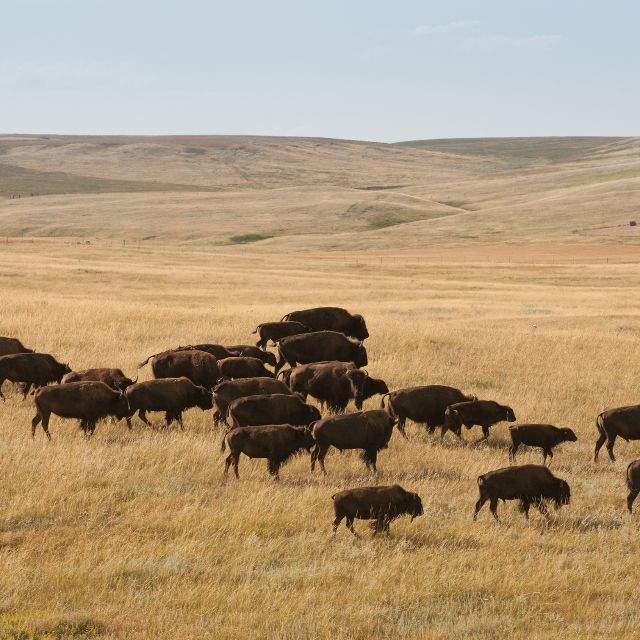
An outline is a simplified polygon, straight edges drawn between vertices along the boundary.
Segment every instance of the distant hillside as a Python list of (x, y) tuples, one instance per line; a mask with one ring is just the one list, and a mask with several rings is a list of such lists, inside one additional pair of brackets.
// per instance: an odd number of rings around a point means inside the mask
[(640, 218), (640, 138), (524, 138), (429, 140), (388, 144), (314, 138), (281, 138), (244, 136), (128, 137), (0, 135), (0, 236), (127, 240), (151, 243), (181, 243), (214, 245), (245, 244), (283, 249), (350, 249), (457, 246), (512, 242), (638, 242), (638, 227), (629, 227), (630, 219)]

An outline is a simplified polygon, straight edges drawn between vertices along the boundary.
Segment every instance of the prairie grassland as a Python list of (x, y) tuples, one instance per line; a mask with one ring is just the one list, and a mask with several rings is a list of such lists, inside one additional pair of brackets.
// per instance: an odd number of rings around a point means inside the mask
[[(379, 459), (380, 477), (369, 477), (357, 455), (332, 453), (327, 459), (328, 476), (310, 475), (306, 455), (283, 467), (280, 483), (270, 480), (263, 461), (240, 460), (241, 480), (224, 480), (218, 434), (212, 433), (210, 412), (190, 411), (183, 432), (100, 423), (93, 439), (84, 439), (73, 422), (52, 418), (52, 443), (39, 431), (33, 442), (29, 435), (33, 407), (13, 393), (0, 408), (2, 471), (0, 478), (0, 638), (459, 638), (638, 637), (637, 576), (640, 569), (638, 519), (625, 514), (624, 468), (639, 453), (637, 444), (617, 443), (618, 462), (592, 462), (596, 414), (607, 407), (639, 401), (640, 265), (547, 266), (462, 264), (349, 264), (286, 255), (103, 249), (54, 243), (0, 246), (0, 335), (18, 335), (28, 345), (54, 354), (75, 367), (120, 366), (133, 375), (138, 361), (163, 348), (194, 341), (248, 342), (257, 323), (312, 304), (339, 304), (364, 314), (370, 328), (368, 372), (387, 381), (390, 387), (443, 382), (512, 405), (519, 421), (547, 421), (576, 429), (579, 441), (558, 448), (551, 470), (571, 483), (573, 501), (547, 523), (536, 512), (527, 523), (512, 503), (500, 506), (501, 523), (495, 523), (485, 508), (476, 524), (471, 521), (479, 473), (507, 465), (507, 426), (496, 425), (488, 442), (477, 444), (478, 431), (466, 432), (461, 444), (448, 435), (443, 444), (412, 424), (407, 442), (396, 434)], [(355, 524), (363, 536), (355, 540), (344, 527), (331, 537), (332, 493), (351, 486), (396, 482), (423, 496), (424, 517), (394, 522), (390, 536), (373, 537), (364, 523)], [(519, 462), (540, 462), (539, 452), (525, 451)]]

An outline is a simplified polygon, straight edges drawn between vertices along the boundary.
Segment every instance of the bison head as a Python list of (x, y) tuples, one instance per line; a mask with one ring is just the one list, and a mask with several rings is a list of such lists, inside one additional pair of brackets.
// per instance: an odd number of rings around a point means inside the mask
[(196, 404), (201, 410), (205, 410), (212, 409), (213, 405), (213, 399), (211, 391), (201, 386), (197, 386), (198, 394)]
[(366, 349), (362, 343), (359, 343), (355, 348), (355, 356), (353, 360), (354, 364), (359, 368), (366, 366), (368, 363), (368, 361)]
[(421, 498), (415, 493), (410, 493), (408, 503), (408, 512), (411, 516), (411, 520), (424, 514)]
[(268, 364), (273, 367), (275, 367), (277, 363), (277, 361), (276, 357), (274, 353), (269, 351), (265, 351), (263, 356), (262, 359)]
[(562, 436), (562, 440), (568, 442), (573, 442), (577, 441), (577, 437), (575, 433), (572, 429), (568, 428), (562, 428), (560, 431), (560, 435)]
[(119, 391), (117, 397), (114, 397), (113, 408), (113, 413), (117, 420), (130, 417), (132, 413), (130, 409), (129, 404), (124, 391)]
[(514, 412), (512, 408), (508, 406), (505, 406), (504, 409), (504, 420), (510, 422), (514, 422), (516, 421), (516, 417)]
[(456, 434), (459, 438), (461, 435), (461, 431), (462, 423), (459, 414), (458, 410), (450, 406), (446, 409), (445, 413), (444, 426), (446, 430), (449, 430)]
[(568, 505), (570, 502), (570, 488), (568, 483), (564, 480), (558, 479), (557, 482), (557, 490), (556, 494), (553, 498), (557, 509), (564, 505)]
[(134, 381), (125, 376), (122, 377), (115, 380), (116, 388), (123, 391), (130, 386), (137, 383), (138, 375)]
[(307, 405), (307, 423), (310, 424), (321, 419), (321, 414), (317, 407), (311, 405)]
[(312, 425), (308, 426), (300, 427), (300, 446), (308, 451), (315, 446), (315, 440), (312, 434)]
[(362, 410), (363, 402), (377, 394), (385, 394), (389, 392), (387, 385), (383, 380), (375, 379), (371, 378), (366, 371), (356, 369), (348, 370), (345, 374), (350, 383), (352, 396), (355, 400), (355, 405), (358, 410)]
[(365, 321), (362, 315), (358, 314), (353, 315), (354, 321), (354, 337), (361, 341), (367, 339), (369, 336)]

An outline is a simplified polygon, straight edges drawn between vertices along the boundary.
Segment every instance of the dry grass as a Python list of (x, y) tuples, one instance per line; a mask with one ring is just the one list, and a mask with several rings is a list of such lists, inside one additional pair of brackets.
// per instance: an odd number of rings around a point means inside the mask
[[(208, 414), (188, 412), (185, 433), (101, 423), (92, 441), (85, 440), (71, 421), (52, 420), (53, 442), (28, 437), (33, 408), (13, 394), (0, 409), (3, 470), (0, 480), (0, 636), (11, 638), (497, 638), (632, 638), (637, 636), (638, 524), (625, 513), (624, 467), (638, 452), (637, 444), (618, 443), (619, 462), (591, 463), (595, 415), (604, 408), (639, 400), (640, 265), (561, 266), (421, 264), (340, 264), (328, 260), (226, 251), (184, 253), (35, 243), (2, 245), (0, 256), (1, 335), (19, 335), (25, 343), (69, 361), (74, 368), (115, 365), (132, 374), (139, 359), (163, 347), (191, 341), (237, 342), (247, 340), (256, 323), (311, 304), (336, 303), (364, 313), (370, 326), (369, 371), (395, 387), (423, 383), (446, 383), (513, 405), (520, 421), (548, 421), (575, 428), (580, 441), (558, 449), (551, 469), (570, 482), (574, 500), (547, 524), (537, 513), (526, 523), (513, 504), (501, 505), (502, 523), (495, 524), (485, 509), (475, 525), (471, 520), (478, 474), (507, 464), (505, 424), (496, 426), (487, 444), (476, 444), (477, 432), (466, 433), (463, 445), (448, 436), (443, 445), (412, 425), (408, 443), (396, 435), (379, 459), (380, 477), (370, 478), (356, 455), (333, 453), (327, 460), (328, 476), (310, 475), (306, 457), (285, 465), (279, 484), (267, 477), (264, 461), (240, 461), (241, 481), (222, 479), (223, 462)], [(394, 481), (423, 496), (425, 516), (393, 524), (391, 537), (372, 538), (365, 525), (357, 525), (363, 537), (355, 540), (344, 528), (331, 538), (331, 494), (341, 488)], [(524, 452), (520, 462), (539, 462), (538, 452)]]

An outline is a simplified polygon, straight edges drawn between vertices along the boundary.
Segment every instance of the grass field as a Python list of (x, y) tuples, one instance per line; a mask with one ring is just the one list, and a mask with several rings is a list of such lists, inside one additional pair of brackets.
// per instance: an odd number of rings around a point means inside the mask
[[(410, 424), (408, 442), (396, 435), (379, 457), (380, 476), (370, 477), (356, 454), (329, 454), (326, 475), (310, 474), (306, 456), (283, 467), (280, 483), (269, 479), (263, 461), (240, 460), (241, 480), (224, 480), (218, 434), (212, 433), (211, 415), (194, 410), (185, 415), (186, 432), (101, 423), (93, 439), (85, 440), (73, 422), (52, 419), (50, 444), (40, 431), (30, 439), (31, 403), (12, 394), (0, 408), (3, 471), (0, 477), (0, 638), (328, 638), (635, 638), (638, 630), (637, 577), (640, 567), (637, 517), (625, 512), (624, 468), (639, 452), (638, 444), (617, 442), (618, 462), (592, 462), (596, 416), (603, 408), (639, 402), (640, 264), (530, 265), (389, 260), (336, 261), (329, 256), (246, 251), (246, 247), (192, 251), (35, 241), (0, 244), (0, 335), (17, 335), (29, 346), (52, 353), (75, 368), (118, 365), (134, 376), (137, 362), (160, 349), (190, 342), (245, 342), (256, 324), (309, 305), (338, 304), (365, 315), (370, 330), (368, 371), (394, 388), (423, 383), (449, 384), (513, 406), (519, 421), (546, 421), (575, 429), (579, 441), (558, 448), (551, 469), (570, 483), (573, 500), (547, 523), (537, 512), (527, 523), (512, 503), (500, 506), (501, 523), (495, 523), (485, 508), (476, 524), (471, 520), (479, 473), (507, 465), (507, 426), (495, 426), (487, 443), (476, 443), (480, 431), (465, 432), (462, 444), (449, 435), (443, 443)], [(390, 537), (373, 537), (363, 522), (355, 525), (363, 537), (355, 540), (344, 527), (331, 537), (332, 493), (348, 487), (397, 482), (422, 496), (424, 517), (393, 523)], [(521, 453), (519, 462), (540, 462), (538, 451)]]

